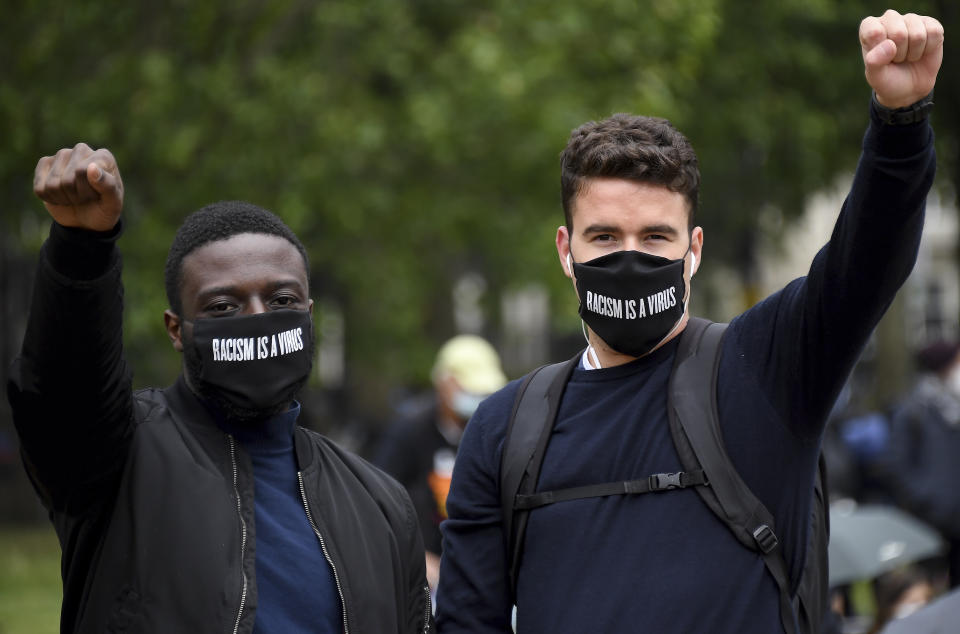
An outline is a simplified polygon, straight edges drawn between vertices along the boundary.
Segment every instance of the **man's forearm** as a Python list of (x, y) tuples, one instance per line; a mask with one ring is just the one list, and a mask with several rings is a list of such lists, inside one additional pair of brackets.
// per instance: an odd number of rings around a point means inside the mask
[(122, 293), (120, 259), (114, 243), (115, 235), (99, 234), (82, 235), (55, 225), (41, 252), (33, 293), (29, 323), (20, 356), (14, 367), (9, 393), (22, 448), (36, 479), (40, 480), (53, 497), (68, 495), (73, 483), (86, 482), (116, 468), (117, 454), (125, 445), (132, 416), (131, 378), (122, 353)]

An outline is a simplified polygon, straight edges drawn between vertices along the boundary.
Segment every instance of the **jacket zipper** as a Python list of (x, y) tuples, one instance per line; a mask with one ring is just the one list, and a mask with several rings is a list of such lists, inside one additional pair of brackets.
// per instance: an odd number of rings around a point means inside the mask
[(424, 621), (423, 634), (429, 634), (430, 630), (430, 618), (432, 610), (432, 601), (429, 586), (424, 584), (425, 602), (425, 606)]
[(237, 634), (241, 618), (246, 602), (248, 586), (248, 581), (244, 569), (244, 564), (245, 550), (247, 535), (247, 528), (241, 510), (241, 500), (238, 487), (238, 470), (235, 452), (235, 443), (232, 435), (227, 435), (232, 466), (234, 491), (237, 504), (237, 510), (241, 525), (241, 556), (240, 560), (242, 579), (242, 590), (239, 607), (236, 618), (233, 634)]
[(342, 608), (343, 626), (344, 634), (349, 634), (346, 604), (339, 575), (337, 570), (326, 546), (325, 541), (316, 524), (309, 508), (306, 496), (302, 473), (298, 471), (298, 478), (301, 497), (310, 524), (320, 543), (321, 549), (326, 560), (332, 569), (336, 585)]

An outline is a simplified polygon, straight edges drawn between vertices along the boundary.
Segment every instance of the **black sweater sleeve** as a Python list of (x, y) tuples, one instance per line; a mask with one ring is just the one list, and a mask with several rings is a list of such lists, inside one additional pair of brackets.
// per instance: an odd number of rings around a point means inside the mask
[(130, 373), (122, 354), (122, 304), (121, 261), (115, 242), (121, 230), (97, 233), (65, 228), (54, 223), (40, 254), (27, 329), (20, 355), (14, 362), (7, 390), (26, 468), (46, 507), (66, 513), (80, 513), (115, 483), (123, 467), (132, 428), (133, 403)]
[(835, 400), (869, 336), (914, 266), (922, 231), (926, 196), (934, 178), (935, 162), (932, 131), (928, 122), (904, 126), (885, 126), (872, 111), (855, 177), (828, 242), (816, 255), (807, 273), (733, 320), (724, 347), (717, 393), (725, 444), (735, 466), (750, 488), (773, 514), (795, 584), (803, 567), (808, 540), (811, 494), (821, 435)]
[(926, 196), (935, 175), (935, 159), (932, 129), (927, 121), (907, 126), (883, 125), (871, 107), (871, 122), (864, 137), (863, 150), (849, 194), (844, 202), (829, 242), (817, 253), (806, 277), (798, 279), (743, 315), (735, 330), (740, 354), (753, 357), (750, 364), (757, 372), (756, 376), (793, 435), (811, 442), (819, 437), (833, 403), (871, 333), (913, 268), (918, 252), (923, 223)]

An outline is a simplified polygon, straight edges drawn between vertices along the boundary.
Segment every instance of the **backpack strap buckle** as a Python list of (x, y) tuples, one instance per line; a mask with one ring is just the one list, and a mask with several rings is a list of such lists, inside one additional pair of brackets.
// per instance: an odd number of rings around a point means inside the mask
[(673, 473), (659, 473), (650, 475), (648, 480), (650, 491), (664, 491), (685, 487), (681, 480), (682, 471)]
[(762, 552), (767, 555), (778, 546), (779, 540), (773, 530), (767, 525), (767, 524), (763, 524), (753, 531), (753, 536)]

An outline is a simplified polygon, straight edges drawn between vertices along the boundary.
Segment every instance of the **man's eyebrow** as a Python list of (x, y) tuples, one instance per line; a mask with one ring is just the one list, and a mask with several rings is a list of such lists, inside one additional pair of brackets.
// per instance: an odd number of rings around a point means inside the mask
[(619, 227), (612, 225), (593, 224), (585, 228), (582, 233), (584, 235), (603, 233), (617, 233), (620, 231)]
[(306, 292), (305, 285), (299, 280), (295, 278), (291, 278), (287, 279), (281, 279), (273, 282), (267, 287), (272, 290), (276, 290), (281, 288), (294, 287), (297, 291)]
[(203, 297), (217, 295), (234, 295), (237, 288), (238, 287), (229, 285), (222, 285), (220, 286), (210, 287), (202, 289), (198, 292), (198, 296)]
[(670, 225), (660, 224), (658, 225), (650, 225), (643, 228), (642, 233), (651, 234), (665, 234), (673, 236), (677, 236), (680, 232), (674, 227)]
[[(641, 229), (641, 233), (648, 234), (664, 234), (672, 236), (679, 236), (679, 231), (672, 226), (664, 224), (658, 224), (654, 225), (649, 225), (645, 226)], [(618, 233), (621, 231), (619, 227), (614, 225), (594, 224), (587, 227), (582, 231), (583, 235), (587, 235), (607, 233)]]
[[(240, 287), (237, 285), (222, 285), (201, 289), (199, 293), (199, 297), (207, 297), (221, 294), (226, 295), (235, 295)], [(281, 279), (270, 283), (267, 287), (270, 291), (274, 291), (278, 289), (291, 287), (301, 292), (307, 292), (302, 282), (294, 278), (288, 279)]]

